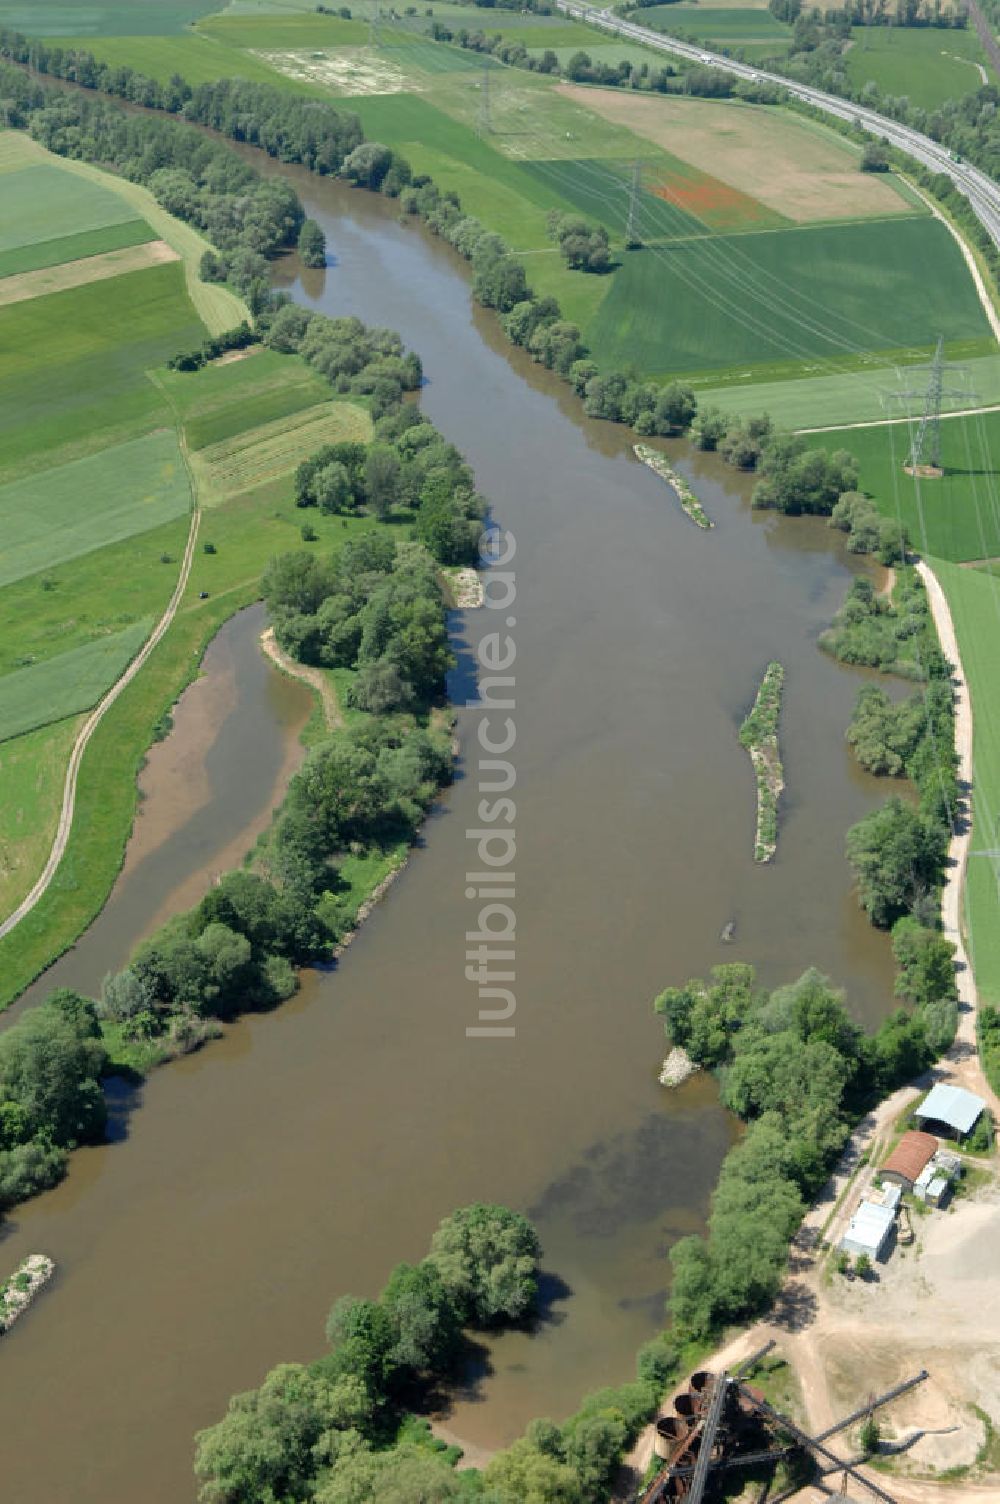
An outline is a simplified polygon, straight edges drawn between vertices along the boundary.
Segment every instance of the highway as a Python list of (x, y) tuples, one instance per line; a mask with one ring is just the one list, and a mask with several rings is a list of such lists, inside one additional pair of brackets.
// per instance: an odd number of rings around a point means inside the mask
[(871, 133), (912, 156), (930, 170), (946, 174), (969, 201), (976, 215), (1000, 249), (1000, 186), (986, 174), (968, 163), (954, 161), (946, 149), (925, 135), (855, 103), (707, 50), (703, 47), (674, 38), (578, 0), (555, 0), (557, 8), (567, 16), (657, 50), (723, 69), (745, 79), (772, 83), (817, 109), (851, 123), (857, 123)]

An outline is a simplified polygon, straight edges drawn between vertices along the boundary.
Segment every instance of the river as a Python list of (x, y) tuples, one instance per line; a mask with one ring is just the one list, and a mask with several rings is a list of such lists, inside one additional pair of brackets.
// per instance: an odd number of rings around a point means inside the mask
[[(881, 794), (853, 765), (843, 737), (860, 680), (815, 648), (850, 579), (851, 565), (825, 524), (750, 514), (748, 480), (679, 443), (671, 446), (718, 526), (706, 534), (688, 522), (664, 484), (632, 457), (626, 432), (585, 418), (565, 387), (508, 348), (490, 315), (470, 309), (467, 272), (454, 255), (381, 200), (271, 164), (289, 175), (326, 231), (334, 265), (302, 282), (290, 262), (282, 276), (302, 302), (396, 328), (425, 360), (424, 409), (467, 456), (498, 519), (516, 535), (517, 1031), (513, 1039), (468, 1039), (477, 999), (464, 975), (466, 935), (476, 912), (464, 895), (477, 807), (474, 709), (459, 709), (460, 777), (431, 816), (409, 866), (333, 972), (308, 974), (297, 998), (271, 1014), (244, 1019), (202, 1052), (158, 1072), (118, 1106), (116, 1143), (77, 1153), (65, 1184), (21, 1208), (0, 1230), (2, 1267), (37, 1249), (58, 1262), (55, 1282), (0, 1348), (0, 1414), (4, 1415), (3, 1498), (14, 1504), (179, 1504), (192, 1498), (192, 1435), (275, 1363), (317, 1355), (327, 1306), (340, 1293), (376, 1294), (396, 1261), (421, 1257), (440, 1216), (471, 1199), (501, 1200), (531, 1213), (544, 1240), (546, 1308), (538, 1331), (485, 1345), (446, 1423), (475, 1445), (504, 1444), (535, 1414), (566, 1415), (587, 1389), (631, 1377), (635, 1348), (660, 1326), (670, 1242), (699, 1226), (733, 1127), (702, 1075), (670, 1095), (655, 1081), (664, 1041), (648, 1004), (655, 991), (726, 960), (752, 960), (771, 984), (816, 964), (846, 987), (854, 1014), (871, 1023), (886, 1013), (892, 996), (889, 946), (859, 916), (843, 856), (844, 832)], [(229, 716), (250, 715), (237, 736), (209, 736), (185, 716), (155, 755), (189, 770), (149, 791), (138, 828), (151, 831), (146, 857), (129, 862), (104, 914), (48, 979), (90, 987), (169, 906), (196, 895), (290, 770), (304, 702), (268, 665), (232, 679)], [(787, 783), (776, 862), (753, 864), (754, 782), (735, 732), (771, 657), (787, 668), (782, 734)], [(260, 613), (242, 614), (219, 641), (246, 666), (255, 653)], [(456, 643), (466, 661), (454, 693), (468, 693), (467, 657), (493, 612), (455, 616)], [(245, 771), (248, 736), (268, 765)], [(726, 922), (736, 921), (735, 944), (719, 941)]]

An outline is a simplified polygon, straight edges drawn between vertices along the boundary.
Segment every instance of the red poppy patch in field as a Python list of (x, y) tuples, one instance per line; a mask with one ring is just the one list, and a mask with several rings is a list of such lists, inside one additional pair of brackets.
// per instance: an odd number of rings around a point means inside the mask
[(648, 184), (649, 190), (656, 196), (674, 205), (714, 231), (775, 227), (783, 222), (782, 217), (759, 201), (714, 177), (694, 172), (689, 175), (670, 172), (657, 175)]

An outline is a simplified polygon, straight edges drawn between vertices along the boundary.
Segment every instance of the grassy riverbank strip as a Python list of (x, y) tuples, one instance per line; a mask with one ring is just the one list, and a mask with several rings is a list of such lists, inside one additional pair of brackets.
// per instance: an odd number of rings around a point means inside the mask
[(707, 530), (714, 526), (694, 492), (684, 479), (668, 463), (665, 456), (651, 446), (639, 443), (633, 446), (634, 452), (639, 460), (646, 465), (670, 485), (675, 492), (684, 511), (699, 527)]
[(780, 663), (772, 662), (767, 667), (752, 709), (740, 727), (740, 742), (749, 753), (755, 772), (757, 791), (757, 815), (754, 859), (759, 862), (767, 862), (774, 856), (777, 843), (777, 808), (780, 795), (784, 787), (784, 779), (777, 735), (785, 671)]
[(24, 1312), (55, 1272), (55, 1262), (44, 1254), (31, 1254), (25, 1258), (11, 1277), (0, 1286), (0, 1334), (5, 1333)]

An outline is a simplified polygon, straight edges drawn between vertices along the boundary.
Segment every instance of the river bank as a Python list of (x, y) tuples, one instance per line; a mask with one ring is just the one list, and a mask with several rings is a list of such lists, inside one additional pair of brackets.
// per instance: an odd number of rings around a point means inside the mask
[[(609, 1007), (609, 997), (649, 997), (666, 970), (684, 975), (748, 953), (719, 940), (728, 919), (777, 981), (814, 961), (847, 983), (859, 1013), (877, 1019), (892, 988), (888, 949), (855, 912), (839, 850), (843, 828), (875, 802), (879, 790), (853, 770), (841, 744), (857, 681), (813, 646), (852, 577), (821, 522), (750, 517), (747, 478), (677, 442), (717, 523), (708, 573), (702, 540), (663, 499), (662, 482), (635, 462), (625, 432), (583, 417), (571, 391), (505, 342), (491, 316), (469, 308), (466, 266), (416, 225), (399, 226), (391, 203), (293, 173), (310, 213), (322, 218), (338, 263), (306, 289), (287, 268), (296, 300), (400, 328), (429, 371), (421, 405), (462, 446), (497, 514), (516, 536), (518, 897), (519, 1028), (515, 1041), (477, 1046), (465, 1037), (476, 994), (464, 977), (470, 831), (480, 826), (472, 662), (491, 613), (452, 618), (460, 777), (431, 814), (408, 866), (333, 972), (305, 973), (300, 993), (276, 1011), (240, 1019), (212, 1047), (148, 1078), (121, 1141), (77, 1155), (65, 1185), (21, 1209), (7, 1241), (13, 1256), (45, 1245), (64, 1270), (58, 1294), (11, 1334), (0, 1370), (0, 1399), (17, 1439), (5, 1458), (5, 1483), (21, 1502), (42, 1504), (70, 1490), (81, 1504), (131, 1504), (139, 1475), (149, 1504), (190, 1499), (190, 1439), (278, 1359), (316, 1356), (326, 1307), (335, 1292), (377, 1290), (399, 1258), (419, 1257), (438, 1219), (457, 1205), (483, 1198), (529, 1209), (545, 1244), (544, 1315), (536, 1331), (486, 1339), (445, 1425), (478, 1447), (503, 1445), (537, 1413), (570, 1414), (584, 1391), (632, 1374), (636, 1349), (662, 1325), (665, 1247), (703, 1224), (709, 1193), (734, 1132), (704, 1072), (667, 1094), (648, 1067), (659, 1029), (641, 1007)], [(783, 856), (763, 891), (745, 839), (745, 756), (732, 733), (751, 683), (778, 644), (803, 697), (788, 705), (781, 732), (800, 798), (782, 828)], [(130, 921), (108, 915), (107, 951), (128, 953)], [(109, 1328), (103, 1301), (108, 1267), (116, 1270), (116, 1321)], [(51, 1405), (66, 1413), (59, 1450), (51, 1448)], [(260, 627), (238, 622), (255, 655)], [(141, 1355), (168, 1349), (171, 1363), (150, 1365)], [(553, 1090), (569, 1071), (575, 1090)]]

